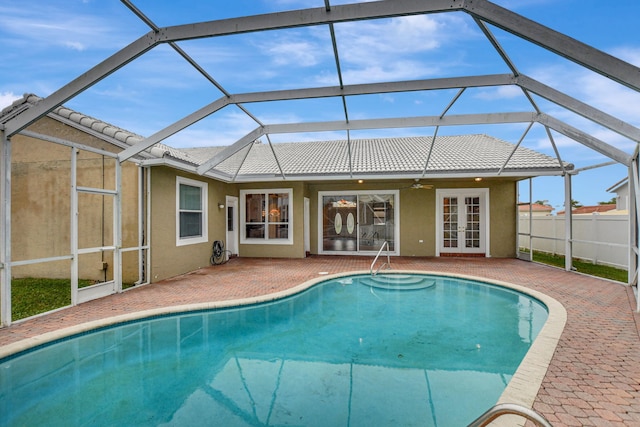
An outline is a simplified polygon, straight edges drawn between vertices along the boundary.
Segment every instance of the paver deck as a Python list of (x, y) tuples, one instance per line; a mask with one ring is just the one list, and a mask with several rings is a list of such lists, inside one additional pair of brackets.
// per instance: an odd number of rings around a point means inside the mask
[[(393, 270), (416, 270), (463, 274), (512, 283), (541, 292), (559, 301), (567, 309), (567, 322), (534, 403), (534, 409), (542, 414), (555, 426), (640, 426), (640, 340), (635, 302), (632, 290), (620, 284), (546, 266), (513, 259), (443, 258), (401, 258), (392, 258)], [(0, 330), (0, 347), (34, 336), (91, 321), (155, 308), (252, 297), (281, 291), (318, 277), (320, 272), (333, 273), (368, 270), (371, 257), (313, 256), (305, 259), (258, 259), (236, 258), (224, 265), (207, 267), (185, 275), (82, 304), (18, 323)]]

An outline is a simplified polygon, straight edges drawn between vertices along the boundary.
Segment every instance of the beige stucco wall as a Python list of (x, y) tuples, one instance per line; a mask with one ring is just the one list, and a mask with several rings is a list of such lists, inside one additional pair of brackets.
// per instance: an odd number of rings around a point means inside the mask
[(471, 179), (433, 181), (433, 189), (410, 189), (411, 180), (406, 180), (391, 182), (366, 182), (362, 184), (351, 182), (336, 183), (332, 182), (314, 182), (308, 184), (306, 194), (310, 198), (311, 212), (311, 253), (318, 253), (317, 223), (318, 219), (318, 191), (345, 191), (390, 190), (400, 189), (399, 203), (400, 207), (400, 256), (436, 256), (436, 189), (489, 188), (490, 243), (489, 255), (493, 257), (515, 257), (516, 227), (515, 221), (516, 213), (517, 187), (514, 180), (487, 179), (479, 183)]
[[(19, 135), (12, 137), (12, 260), (17, 261), (70, 255), (71, 204), (71, 148)], [(113, 245), (113, 197), (107, 196), (80, 194), (78, 208), (79, 248), (86, 248)], [(115, 160), (85, 151), (81, 151), (77, 156), (77, 176), (78, 186), (115, 189)], [(125, 162), (122, 169), (123, 203), (123, 247), (137, 246), (137, 202), (138, 168), (134, 163)], [(45, 117), (29, 127), (29, 130), (113, 152), (114, 146), (62, 123)], [(111, 280), (113, 276), (113, 251), (79, 256), (79, 278), (98, 281)], [(70, 261), (60, 261), (13, 267), (12, 272), (14, 277), (70, 278)], [(132, 282), (138, 279), (138, 258), (125, 255), (123, 265), (123, 278), (125, 282)], [(108, 264), (106, 270), (102, 270), (102, 260)]]
[[(224, 203), (226, 195), (238, 195), (235, 186), (166, 167), (152, 167), (151, 172), (150, 186), (151, 190), (151, 209), (152, 217), (150, 222), (151, 230), (151, 281), (157, 281), (192, 271), (209, 265), (213, 241), (218, 240), (225, 240), (226, 227), (225, 210), (217, 207), (219, 202)], [(177, 176), (208, 183), (208, 242), (181, 246), (176, 245), (176, 182)]]

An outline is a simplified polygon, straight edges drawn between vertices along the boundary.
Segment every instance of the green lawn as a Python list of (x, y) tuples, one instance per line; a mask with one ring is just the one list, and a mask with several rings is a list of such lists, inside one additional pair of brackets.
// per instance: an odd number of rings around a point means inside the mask
[[(12, 319), (17, 320), (70, 305), (71, 301), (70, 281), (67, 279), (24, 278), (12, 280)], [(628, 280), (626, 270), (600, 265), (595, 265), (589, 262), (574, 259), (574, 268), (579, 272), (624, 283)], [(534, 252), (533, 261), (564, 268), (565, 257), (541, 252)], [(78, 286), (83, 287), (93, 284), (90, 280), (81, 280)], [(127, 284), (125, 288), (131, 285)]]
[[(66, 279), (30, 278), (12, 279), (11, 289), (12, 291), (12, 320), (18, 320), (48, 311), (67, 306), (71, 304), (71, 296), (70, 281)], [(80, 280), (79, 287), (89, 286), (93, 282), (86, 280)]]
[[(577, 259), (573, 259), (573, 265), (577, 272), (608, 279), (620, 282), (627, 283), (628, 279), (628, 274), (627, 270), (617, 268), (603, 265), (599, 265)], [(533, 260), (537, 262), (564, 268), (565, 264), (565, 257), (563, 256), (534, 251)]]

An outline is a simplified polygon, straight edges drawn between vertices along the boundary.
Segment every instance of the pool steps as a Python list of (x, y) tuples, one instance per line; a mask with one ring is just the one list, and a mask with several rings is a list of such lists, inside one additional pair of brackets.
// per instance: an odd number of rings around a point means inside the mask
[(391, 290), (419, 290), (434, 287), (436, 283), (436, 279), (432, 277), (400, 274), (379, 274), (374, 276), (366, 277), (360, 279), (360, 283), (375, 288)]

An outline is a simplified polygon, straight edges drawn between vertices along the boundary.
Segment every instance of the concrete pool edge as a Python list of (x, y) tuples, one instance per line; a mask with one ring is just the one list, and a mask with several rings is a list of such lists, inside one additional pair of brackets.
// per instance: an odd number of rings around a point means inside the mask
[[(407, 273), (466, 279), (499, 286), (517, 291), (537, 299), (546, 306), (549, 314), (546, 322), (505, 389), (497, 403), (514, 403), (531, 408), (539, 390), (565, 325), (567, 316), (565, 308), (556, 300), (540, 292), (516, 284), (475, 276), (432, 271), (402, 270), (392, 270), (384, 274), (400, 274)], [(322, 282), (340, 277), (363, 274), (369, 275), (369, 271), (351, 271), (335, 274), (322, 275), (282, 291), (249, 298), (208, 302), (184, 305), (163, 307), (124, 314), (83, 323), (19, 341), (0, 348), (0, 360), (71, 336), (114, 325), (151, 317), (211, 309), (235, 307), (267, 302), (294, 295)], [(501, 417), (499, 421), (508, 421), (508, 425), (515, 425), (523, 421), (520, 417)]]

